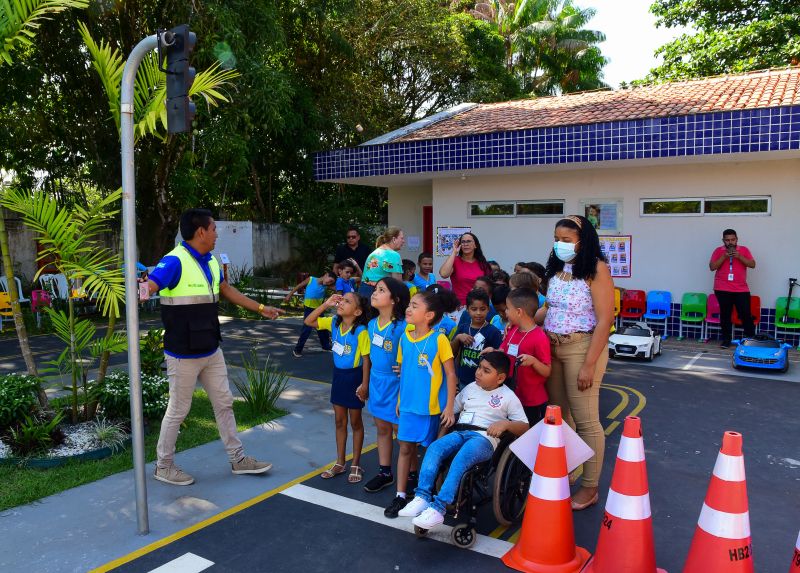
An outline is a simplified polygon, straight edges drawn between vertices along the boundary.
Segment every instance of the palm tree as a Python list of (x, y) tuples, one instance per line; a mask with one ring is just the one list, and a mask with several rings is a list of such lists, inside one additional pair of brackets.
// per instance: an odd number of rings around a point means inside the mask
[[(88, 7), (88, 0), (0, 0), (0, 65), (13, 63), (11, 52), (16, 49), (30, 46), (37, 30), (43, 20), (70, 8), (82, 9)], [(0, 253), (9, 287), (9, 295), (20, 348), (29, 374), (38, 377), (37, 369), (31, 350), (19, 300), (21, 293), (17, 293), (16, 284), (13, 277), (13, 266), (3, 212), (0, 208)], [(47, 405), (47, 396), (40, 384), (38, 388), (38, 400), (44, 409)], [(0, 198), (3, 194), (3, 181), (0, 181)]]
[[(72, 294), (72, 286), (79, 284), (87, 297), (95, 300), (103, 315), (117, 316), (125, 295), (124, 280), (118, 256), (102, 246), (98, 239), (107, 229), (108, 222), (117, 214), (121, 191), (115, 192), (86, 209), (77, 205), (68, 210), (63, 208), (55, 198), (42, 191), (32, 193), (11, 187), (0, 200), (1, 205), (21, 215), (24, 224), (36, 234), (38, 242), (42, 247), (37, 260), (48, 259), (67, 279), (69, 287), (67, 311), (48, 309), (58, 335), (68, 345), (57, 361), (61, 364), (68, 363), (72, 379), (72, 421), (76, 423), (78, 415), (78, 381), (84, 372), (82, 350), (88, 348), (94, 333), (94, 327), (89, 320), (76, 321), (75, 298)], [(120, 335), (112, 331), (102, 344), (119, 348)], [(34, 280), (44, 270), (40, 269)]]
[(605, 36), (600, 32), (584, 29), (595, 14), (594, 9), (582, 9), (574, 5), (572, 0), (520, 0), (516, 3), (509, 0), (489, 0), (477, 3), (471, 12), (474, 17), (494, 24), (505, 43), (507, 68), (516, 74), (524, 91), (536, 95), (548, 95), (608, 87), (602, 80), (602, 68), (607, 61), (602, 55), (597, 44), (605, 40)]
[[(134, 136), (136, 141), (143, 137), (154, 136), (165, 141), (169, 137), (166, 133), (167, 117), (165, 102), (166, 98), (165, 74), (159, 70), (157, 55), (151, 51), (143, 60), (137, 72), (134, 95)], [(91, 64), (98, 74), (106, 94), (110, 113), (119, 133), (120, 125), (120, 103), (121, 79), (124, 67), (124, 62), (121, 52), (102, 40), (98, 43), (92, 37), (87, 27), (82, 23), (78, 23), (80, 32), (91, 58)], [(190, 96), (201, 96), (209, 107), (217, 106), (221, 102), (229, 101), (221, 90), (240, 74), (236, 70), (220, 68), (219, 62), (198, 73), (190, 89)], [(101, 356), (98, 379), (101, 382), (107, 370), (110, 353), (105, 350)], [(117, 318), (115, 314), (109, 314), (106, 343), (110, 346)], [(122, 236), (118, 250), (122, 252)]]

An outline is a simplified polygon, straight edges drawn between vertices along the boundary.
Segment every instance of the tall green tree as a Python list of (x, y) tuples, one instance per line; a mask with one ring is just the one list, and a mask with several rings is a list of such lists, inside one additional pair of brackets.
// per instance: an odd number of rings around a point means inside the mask
[(796, 0), (729, 0), (722, 2), (718, 0), (658, 0), (651, 5), (650, 11), (657, 17), (657, 25), (666, 27), (685, 26), (693, 28), (694, 32), (685, 34), (655, 50), (657, 56), (663, 57), (663, 63), (649, 72), (647, 81), (668, 81), (794, 65), (800, 63), (800, 6)]
[[(84, 9), (88, 4), (87, 0), (3, 0), (0, 4), (0, 67), (13, 65), (12, 52), (32, 46), (36, 31), (43, 21), (70, 8)], [(5, 221), (2, 209), (0, 209), (0, 253), (9, 290), (9, 295), (19, 344), (29, 375), (38, 376), (36, 364), (32, 354), (19, 300), (22, 293), (17, 292)], [(38, 398), (41, 406), (46, 408), (47, 398), (41, 384), (38, 388)], [(4, 197), (3, 181), (0, 180), (0, 199)]]
[(578, 7), (570, 0), (490, 0), (476, 3), (470, 13), (476, 18), (493, 24), (504, 41), (506, 68), (517, 76), (522, 91), (534, 95), (549, 95), (609, 87), (603, 81), (602, 67), (608, 62), (597, 45), (606, 38), (601, 32), (586, 28), (595, 14), (595, 9)]

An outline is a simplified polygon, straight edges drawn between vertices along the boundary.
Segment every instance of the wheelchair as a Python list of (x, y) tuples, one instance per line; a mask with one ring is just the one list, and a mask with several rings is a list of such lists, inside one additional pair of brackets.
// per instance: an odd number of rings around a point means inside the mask
[[(508, 447), (517, 437), (511, 433), (504, 431), (491, 459), (476, 464), (464, 473), (461, 479), (456, 497), (451, 505), (447, 505), (447, 514), (459, 521), (451, 530), (451, 540), (457, 547), (468, 549), (477, 542), (476, 523), (479, 508), (491, 503), (495, 518), (500, 525), (507, 526), (520, 522), (524, 514), (532, 473)], [(440, 467), (434, 490), (438, 492), (449, 470), (449, 460)], [(424, 538), (429, 531), (414, 525), (414, 531), (417, 537)], [(484, 429), (463, 425), (456, 425), (454, 429)]]

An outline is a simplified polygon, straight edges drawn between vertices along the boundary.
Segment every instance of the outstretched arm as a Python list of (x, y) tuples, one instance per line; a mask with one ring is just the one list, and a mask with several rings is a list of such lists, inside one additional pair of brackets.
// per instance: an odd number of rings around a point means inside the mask
[(226, 280), (220, 284), (220, 295), (236, 305), (251, 311), (269, 319), (277, 318), (285, 312), (270, 306), (266, 306), (244, 295), (234, 287), (230, 285)]

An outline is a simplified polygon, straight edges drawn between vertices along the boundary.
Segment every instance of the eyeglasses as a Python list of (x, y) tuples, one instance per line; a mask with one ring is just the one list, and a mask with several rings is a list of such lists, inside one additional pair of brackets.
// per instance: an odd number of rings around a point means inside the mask
[(356, 239), (357, 237), (357, 235), (347, 235), (346, 239)]

